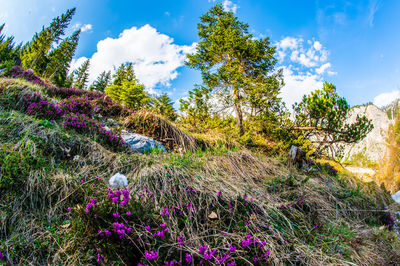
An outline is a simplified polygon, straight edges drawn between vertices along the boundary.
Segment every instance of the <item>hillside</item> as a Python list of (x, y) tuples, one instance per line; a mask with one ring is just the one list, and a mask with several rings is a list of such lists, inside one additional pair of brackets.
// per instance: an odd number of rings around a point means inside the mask
[[(394, 213), (400, 210), (388, 194), (373, 183), (362, 182), (338, 166), (339, 173), (332, 171), (329, 165), (315, 165), (303, 172), (287, 167), (284, 159), (278, 159), (244, 149), (236, 150), (223, 147), (208, 147), (161, 117), (125, 109), (101, 93), (72, 89), (61, 89), (37, 80), (33, 83), (20, 79), (0, 78), (0, 229), (0, 264), (39, 264), (166, 265), (196, 265), (200, 264), (249, 265), (283, 264), (394, 265), (400, 261), (400, 242), (396, 233)], [(121, 130), (140, 133), (156, 139), (168, 147), (169, 153), (154, 151), (147, 154), (133, 153), (118, 136)], [(109, 188), (108, 180), (117, 172), (126, 175), (129, 185), (123, 189)]]

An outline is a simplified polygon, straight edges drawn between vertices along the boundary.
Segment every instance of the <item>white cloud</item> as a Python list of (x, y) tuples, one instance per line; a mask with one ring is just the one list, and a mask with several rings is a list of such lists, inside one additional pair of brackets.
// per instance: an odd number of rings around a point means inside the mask
[(308, 94), (314, 90), (322, 88), (323, 82), (320, 75), (313, 75), (309, 73), (295, 73), (290, 66), (288, 67), (282, 67), (283, 71), (285, 86), (281, 90), (280, 95), (288, 108), (291, 109), (293, 104), (300, 101), (304, 95)]
[(226, 11), (236, 13), (236, 12), (238, 8), (237, 4), (234, 4), (232, 1), (228, 0), (224, 0), (223, 3), (223, 7), (225, 10)]
[[(278, 59), (283, 62), (288, 54), (291, 62), (300, 64), (306, 67), (315, 67), (322, 63), (326, 61), (328, 57), (328, 52), (322, 45), (319, 41), (313, 41), (315, 42), (307, 41), (306, 44), (302, 38), (289, 37), (285, 37), (280, 41), (276, 43), (277, 49)], [(308, 47), (305, 46), (308, 45)]]
[(375, 15), (379, 9), (381, 4), (381, 1), (375, 0), (370, 0), (369, 3), (368, 10), (369, 8), (368, 20), (369, 26), (372, 27), (373, 27), (374, 19)]
[(84, 25), (80, 28), (82, 33), (83, 32), (84, 32), (92, 30), (92, 25), (90, 24), (86, 24)]
[(373, 103), (378, 107), (384, 107), (390, 104), (397, 99), (399, 99), (400, 97), (400, 90), (393, 90), (395, 91), (380, 94), (375, 97)]
[(321, 50), (322, 46), (322, 45), (319, 41), (315, 41), (313, 45), (313, 46), (317, 51)]
[(322, 88), (324, 79), (324, 75), (335, 75), (337, 73), (330, 70), (332, 66), (330, 62), (327, 62), (329, 53), (327, 49), (318, 41), (313, 41), (309, 40), (305, 41), (301, 38), (291, 37), (289, 36), (276, 43), (278, 60), (283, 70), (284, 80), (285, 84), (281, 91), (280, 96), (290, 110), (294, 103), (302, 100), (303, 95), (308, 94), (313, 91)]
[(322, 74), (329, 68), (331, 67), (331, 65), (328, 61), (328, 63), (326, 63), (322, 65), (318, 68), (316, 69), (316, 73), (321, 75)]
[[(154, 28), (147, 24), (139, 28), (133, 27), (129, 29), (125, 29), (117, 38), (107, 38), (97, 43), (97, 51), (92, 55), (90, 63), (90, 69), (89, 82), (92, 83), (101, 72), (111, 70), (113, 73), (117, 67), (122, 63), (133, 62), (135, 73), (140, 82), (144, 84), (150, 91), (158, 85), (170, 86), (170, 81), (176, 78), (178, 75), (177, 69), (183, 65), (186, 58), (186, 54), (194, 51), (196, 44), (188, 45), (180, 45), (174, 44), (173, 38), (159, 32)], [(77, 62), (85, 60), (84, 58), (75, 59), (73, 65), (78, 65)]]

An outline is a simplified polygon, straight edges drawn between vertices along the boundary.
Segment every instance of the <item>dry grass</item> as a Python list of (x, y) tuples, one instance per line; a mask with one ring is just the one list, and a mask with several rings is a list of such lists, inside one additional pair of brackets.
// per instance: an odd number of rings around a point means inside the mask
[[(148, 214), (136, 217), (134, 228), (137, 235), (144, 235), (144, 225), (168, 224), (170, 239), (159, 245), (138, 240), (137, 247), (157, 248), (165, 254), (181, 255), (187, 252), (200, 257), (198, 246), (205, 244), (221, 252), (227, 252), (227, 244), (235, 244), (238, 248), (235, 258), (239, 265), (255, 265), (241, 243), (248, 233), (266, 243), (262, 250), (271, 252), (266, 263), (276, 265), (396, 265), (400, 259), (400, 243), (394, 231), (385, 230), (383, 216), (385, 206), (393, 211), (398, 210), (388, 194), (373, 183), (364, 183), (355, 177), (342, 173), (336, 176), (315, 172), (304, 173), (287, 167), (278, 160), (244, 150), (236, 152), (222, 150), (192, 152), (200, 147), (197, 141), (160, 117), (142, 111), (124, 121), (125, 127), (135, 129), (153, 123), (159, 140), (173, 138), (172, 145), (189, 151), (178, 153), (140, 155), (127, 152), (112, 152), (88, 138), (72, 134), (56, 124), (45, 126), (43, 122), (15, 111), (8, 112), (0, 106), (0, 137), (2, 149), (8, 153), (29, 155), (41, 163), (36, 169), (29, 165), (15, 164), (16, 169), (23, 173), (25, 168), (29, 170), (24, 177), (23, 182), (6, 190), (0, 188), (0, 251), (6, 255), (8, 263), (34, 265), (49, 264), (84, 265), (95, 263), (95, 256), (92, 252), (101, 242), (109, 249), (104, 264), (123, 265), (133, 262), (126, 259), (126, 253), (136, 252), (141, 256), (145, 249), (125, 247), (116, 238), (104, 243), (96, 236), (97, 228), (87, 220), (72, 219), (86, 216), (71, 216), (67, 211), (67, 207), (73, 207), (78, 214), (91, 197), (105, 198), (102, 202), (107, 202), (107, 178), (118, 172), (125, 174), (130, 182), (128, 187), (132, 197), (139, 205), (138, 210)], [(196, 210), (182, 218), (174, 215), (160, 216), (162, 206), (184, 206), (191, 202)], [(187, 239), (182, 247), (176, 245), (176, 238), (184, 233)], [(151, 191), (153, 196), (140, 200), (138, 195)], [(17, 93), (30, 93), (30, 90), (18, 83), (21, 88)], [(105, 216), (98, 219), (108, 225), (113, 222)], [(110, 211), (110, 205), (105, 204), (103, 212)], [(66, 223), (72, 225), (66, 229), (61, 226)], [(97, 183), (97, 177), (103, 178), (102, 183)], [(213, 211), (217, 217), (209, 218)], [(255, 249), (252, 254), (259, 255)]]
[(180, 129), (176, 126), (164, 118), (158, 115), (152, 113), (148, 111), (143, 110), (137, 112), (126, 118), (123, 122), (123, 126), (129, 130), (132, 130), (138, 133), (151, 137), (165, 145), (169, 150), (175, 149), (184, 150), (196, 150), (200, 148), (205, 145), (205, 143), (201, 143), (193, 137), (185, 133)]

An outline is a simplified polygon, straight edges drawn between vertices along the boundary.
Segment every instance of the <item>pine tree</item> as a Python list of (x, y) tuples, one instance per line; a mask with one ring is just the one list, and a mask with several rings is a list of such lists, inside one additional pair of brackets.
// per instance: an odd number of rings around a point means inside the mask
[(43, 75), (43, 77), (53, 80), (51, 81), (58, 86), (63, 87), (65, 86), (65, 80), (66, 82), (69, 66), (77, 46), (79, 38), (80, 30), (77, 30), (69, 37), (63, 40), (59, 46), (50, 52), (49, 57), (48, 55), (49, 62)]
[(132, 63), (127, 63), (129, 64), (121, 64), (114, 75), (113, 76), (114, 79), (113, 82), (114, 85), (122, 85), (122, 82), (125, 81), (133, 81), (137, 82), (136, 76), (135, 76)]
[(94, 90), (102, 92), (104, 92), (105, 88), (111, 83), (111, 71), (105, 72), (107, 71), (103, 71), (97, 78), (89, 88), (89, 90)]
[(153, 104), (153, 111), (166, 117), (172, 121), (175, 121), (177, 117), (177, 114), (173, 107), (173, 103), (166, 93), (164, 93), (154, 99)]
[(228, 107), (232, 107), (235, 111), (238, 129), (241, 136), (244, 132), (243, 124), (244, 108), (249, 109), (268, 110), (273, 102), (278, 101), (277, 95), (282, 84), (282, 73), (278, 71), (274, 74), (274, 67), (276, 63), (276, 59), (274, 58), (275, 48), (271, 46), (268, 38), (262, 39), (254, 39), (252, 35), (248, 32), (248, 25), (239, 21), (232, 12), (226, 12), (220, 3), (210, 9), (207, 13), (200, 18), (201, 22), (198, 25), (198, 33), (200, 40), (194, 54), (189, 54), (187, 64), (188, 66), (201, 71), (203, 82), (214, 91), (211, 92), (221, 97)]
[(121, 96), (120, 97), (121, 101), (124, 105), (129, 107), (135, 110), (140, 110), (138, 109), (149, 107), (149, 105), (151, 101), (151, 99), (145, 89), (144, 85), (140, 84), (137, 83), (133, 81), (125, 80), (122, 84)]
[(26, 43), (22, 50), (21, 54), (21, 58), (23, 67), (33, 69), (37, 74), (41, 75), (46, 69), (47, 65), (49, 61), (48, 55), (53, 45), (59, 43), (59, 42), (64, 34), (65, 30), (68, 26), (76, 10), (75, 8), (65, 11), (67, 12), (58, 17), (54, 18), (50, 25), (46, 28), (43, 27), (41, 32), (35, 34), (31, 42)]
[(6, 61), (14, 60), (18, 55), (20, 51), (21, 47), (21, 45), (19, 45), (15, 46), (14, 39), (14, 37), (12, 36), (6, 38), (6, 37), (2, 32), (5, 26), (5, 24), (1, 24), (3, 25), (0, 25), (0, 63), (2, 63)]
[(142, 108), (146, 108), (150, 107), (151, 98), (145, 90), (144, 85), (140, 84), (136, 78), (134, 72), (132, 63), (127, 64), (121, 64), (114, 75), (113, 74), (114, 79), (113, 84), (106, 87), (104, 92), (111, 97), (114, 101), (121, 103), (126, 106), (130, 107), (136, 110)]
[(88, 59), (76, 70), (75, 71), (75, 77), (74, 81), (73, 86), (74, 87), (78, 89), (86, 89), (88, 80), (89, 72), (90, 59)]

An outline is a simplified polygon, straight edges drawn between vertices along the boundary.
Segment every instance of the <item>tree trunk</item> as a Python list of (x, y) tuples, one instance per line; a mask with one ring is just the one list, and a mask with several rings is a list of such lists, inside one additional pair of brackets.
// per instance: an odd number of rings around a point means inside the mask
[(235, 89), (234, 94), (235, 102), (234, 106), (235, 106), (236, 115), (237, 119), (237, 125), (239, 129), (239, 134), (242, 136), (244, 134), (243, 123), (243, 116), (239, 100), (239, 90), (237, 89)]

